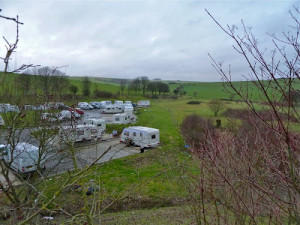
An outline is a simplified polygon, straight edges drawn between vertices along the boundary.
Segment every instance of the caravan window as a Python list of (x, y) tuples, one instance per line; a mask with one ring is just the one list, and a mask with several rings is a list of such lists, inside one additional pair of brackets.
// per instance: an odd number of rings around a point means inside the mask
[(133, 132), (133, 136), (136, 136), (136, 132)]
[(125, 117), (125, 120), (127, 120), (127, 117)]
[(97, 124), (98, 127), (101, 127), (102, 124)]
[(156, 137), (155, 133), (154, 135), (151, 135), (152, 140), (153, 139), (157, 138)]
[(120, 118), (116, 117), (118, 118), (115, 118), (115, 121), (120, 121)]
[(129, 136), (129, 132), (127, 131), (125, 131), (124, 134), (125, 136)]
[(142, 137), (142, 133), (140, 133), (140, 137)]

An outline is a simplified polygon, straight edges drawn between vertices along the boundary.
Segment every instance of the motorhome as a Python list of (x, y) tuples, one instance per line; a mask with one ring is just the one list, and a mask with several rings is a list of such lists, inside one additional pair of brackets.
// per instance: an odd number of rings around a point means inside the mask
[(130, 143), (134, 145), (135, 146), (139, 146), (142, 148), (146, 148), (155, 147), (159, 145), (159, 130), (154, 128), (145, 127), (137, 126), (133, 126), (124, 129), (121, 135), (120, 141), (124, 143)]
[(150, 107), (150, 101), (148, 100), (141, 100), (137, 102), (137, 107)]
[(95, 126), (96, 127), (98, 128), (96, 129), (100, 129), (103, 134), (106, 130), (106, 121), (104, 119), (92, 118), (91, 119), (87, 119), (85, 122), (86, 124), (90, 124)]
[(113, 120), (114, 122), (112, 123), (119, 124), (126, 124), (130, 123), (130, 115), (125, 113), (120, 113), (122, 114), (116, 114), (112, 117), (114, 118)]
[(5, 122), (1, 115), (0, 116), (0, 126), (4, 126), (5, 124)]
[(64, 142), (80, 142), (86, 140), (91, 140), (97, 138), (101, 138), (102, 134), (101, 129), (93, 125), (89, 124), (83, 124), (85, 125), (70, 126), (66, 126), (61, 128), (59, 132), (60, 139)]
[(16, 144), (13, 148), (13, 146), (9, 144), (5, 145), (0, 145), (0, 156), (2, 160), (3, 160), (14, 170), (21, 173), (33, 172), (33, 171), (37, 170), (37, 166), (39, 163), (40, 168), (45, 168), (45, 158), (44, 156), (39, 154), (39, 148), (35, 146), (25, 142), (23, 142)]
[(123, 110), (122, 106), (113, 104), (109, 104), (111, 105), (107, 105), (104, 110), (103, 113), (105, 114), (109, 114), (122, 113), (123, 111)]

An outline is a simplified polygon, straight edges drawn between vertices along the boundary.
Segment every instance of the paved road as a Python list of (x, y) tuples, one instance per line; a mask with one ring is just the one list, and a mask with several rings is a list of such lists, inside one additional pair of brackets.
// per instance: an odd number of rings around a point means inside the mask
[[(95, 162), (100, 163), (106, 162), (113, 159), (120, 158), (134, 154), (140, 153), (140, 149), (132, 147), (127, 147), (123, 144), (119, 143), (119, 138), (114, 138), (106, 141), (98, 141), (90, 143), (87, 142), (85, 146), (83, 142), (79, 144), (83, 146), (76, 146), (76, 152), (75, 154), (77, 166), (80, 168), (87, 166)], [(54, 155), (47, 160), (46, 167), (50, 174), (59, 174), (74, 169), (74, 163), (72, 158), (68, 151), (64, 149), (64, 151)]]

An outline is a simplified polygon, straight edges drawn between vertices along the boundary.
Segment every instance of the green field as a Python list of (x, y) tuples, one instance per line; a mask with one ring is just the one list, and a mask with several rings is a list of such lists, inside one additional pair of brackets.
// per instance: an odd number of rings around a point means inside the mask
[[(75, 182), (86, 187), (92, 178), (101, 188), (100, 194), (103, 205), (112, 203), (109, 209), (105, 211), (103, 217), (120, 224), (132, 224), (127, 214), (134, 213), (145, 224), (151, 224), (155, 223), (168, 224), (172, 221), (176, 224), (172, 219), (178, 220), (178, 224), (189, 224), (195, 221), (188, 214), (185, 218), (186, 206), (181, 206), (189, 196), (182, 178), (182, 174), (198, 175), (199, 161), (194, 159), (187, 148), (180, 132), (180, 124), (187, 115), (197, 114), (205, 118), (210, 118), (214, 123), (216, 119), (221, 119), (223, 128), (229, 124), (229, 120), (220, 113), (216, 118), (206, 104), (212, 99), (228, 99), (239, 100), (238, 96), (233, 96), (225, 91), (222, 83), (186, 82), (170, 83), (171, 93), (180, 85), (186, 92), (186, 96), (180, 96), (175, 100), (162, 95), (160, 99), (151, 100), (151, 108), (139, 109), (137, 113), (138, 119), (137, 125), (152, 127), (160, 129), (160, 147), (149, 150), (142, 154), (138, 154), (115, 160), (95, 166), (84, 176)], [(116, 80), (92, 78), (91, 92), (96, 89), (113, 93), (116, 99), (136, 101), (146, 97), (132, 92), (130, 94), (118, 95), (119, 87)], [(77, 213), (84, 208), (85, 195), (81, 193), (71, 193), (60, 193), (58, 202), (65, 207), (71, 204), (78, 204), (78, 208), (71, 209)], [(65, 179), (67, 175), (61, 175), (48, 180), (45, 195), (49, 198), (56, 193), (59, 186)], [(255, 89), (253, 84), (245, 82), (235, 82), (236, 86), (248, 86), (251, 91), (253, 100), (260, 101), (259, 90)], [(236, 109), (245, 109), (245, 103), (234, 101), (224, 101), (224, 112), (227, 108)], [(14, 79), (18, 77), (15, 73), (5, 78), (6, 85), (13, 89), (15, 85)], [(81, 87), (82, 77), (69, 77), (70, 83), (79, 87), (79, 92), (83, 91)], [(122, 130), (122, 126), (116, 125), (108, 126), (108, 131), (115, 129)], [(197, 100), (202, 102), (198, 105), (191, 105), (186, 103), (191, 100)], [(98, 100), (92, 97), (85, 98), (81, 97), (81, 101)], [(34, 114), (28, 113), (29, 121), (33, 120)], [(258, 103), (254, 103), (258, 109), (263, 107)], [(181, 217), (175, 217), (173, 213), (180, 213)], [(56, 205), (50, 205), (50, 209), (55, 209)], [(299, 83), (295, 83), (295, 87), (300, 87)], [(166, 218), (162, 218), (161, 214), (166, 214)], [(299, 125), (295, 125), (295, 129), (299, 129)], [(43, 184), (40, 189), (46, 188)], [(163, 209), (159, 207), (172, 207)], [(152, 216), (157, 213), (158, 217)], [(124, 211), (113, 214), (110, 213)]]

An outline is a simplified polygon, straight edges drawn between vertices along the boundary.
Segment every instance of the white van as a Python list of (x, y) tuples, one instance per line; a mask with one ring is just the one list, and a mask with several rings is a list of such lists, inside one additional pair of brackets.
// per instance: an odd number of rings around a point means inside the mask
[(37, 165), (40, 157), (40, 166), (41, 168), (45, 168), (45, 160), (44, 156), (40, 156), (39, 154), (39, 148), (35, 146), (25, 142), (21, 142), (21, 143), (16, 144), (14, 148), (9, 144), (7, 145), (0, 145), (0, 155), (1, 159), (5, 161), (12, 169), (18, 172), (23, 173), (31, 172), (37, 170)]
[(95, 126), (96, 128), (101, 130), (101, 133), (104, 133), (106, 130), (106, 121), (103, 119), (91, 118), (93, 119), (88, 119), (84, 122), (87, 124), (90, 124)]
[(95, 126), (90, 124), (85, 124), (87, 125), (68, 126), (62, 127), (59, 132), (59, 135), (62, 141), (69, 142), (69, 141), (73, 142), (80, 142), (86, 140), (91, 140), (97, 138), (101, 138), (102, 134), (101, 129), (100, 129)]
[(139, 147), (146, 148), (155, 147), (159, 145), (159, 130), (154, 128), (145, 127), (137, 126), (132, 126), (134, 127), (129, 127), (124, 129), (121, 135), (120, 142), (127, 143), (131, 143), (136, 146), (141, 146)]
[(141, 100), (137, 102), (137, 107), (150, 107), (150, 101), (148, 100)]
[(88, 103), (86, 102), (79, 102), (78, 105), (79, 108), (87, 110), (92, 109), (94, 109), (94, 107)]
[(0, 116), (0, 126), (4, 126), (5, 124), (5, 122), (1, 115)]

